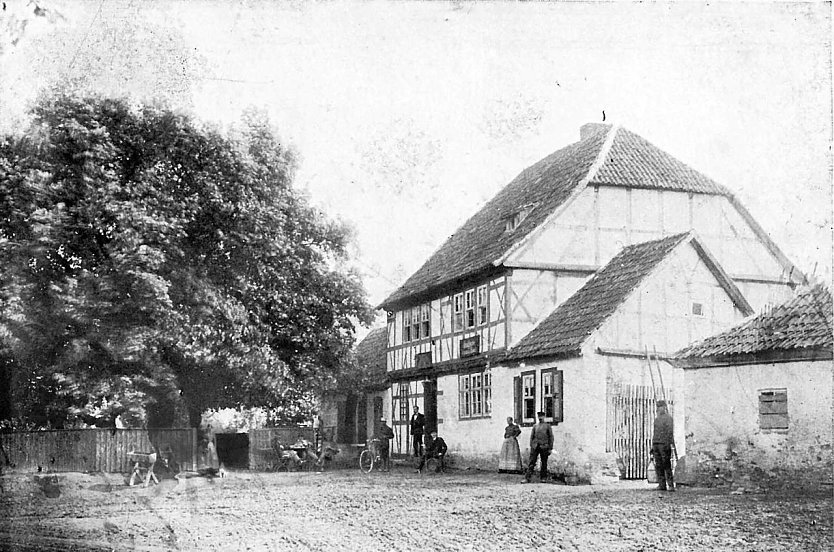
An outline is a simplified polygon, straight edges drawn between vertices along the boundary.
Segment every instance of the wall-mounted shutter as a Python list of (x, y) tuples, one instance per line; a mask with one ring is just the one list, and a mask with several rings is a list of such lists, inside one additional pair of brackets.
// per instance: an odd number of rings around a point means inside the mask
[(760, 428), (765, 429), (788, 429), (789, 425), (788, 414), (787, 389), (779, 389), (777, 390), (766, 390), (760, 391), (759, 402)]
[(563, 370), (558, 370), (553, 373), (554, 403), (554, 422), (564, 422), (563, 399)]
[(514, 419), (515, 423), (520, 425), (522, 420), (522, 378), (518, 376), (513, 377), (514, 404)]

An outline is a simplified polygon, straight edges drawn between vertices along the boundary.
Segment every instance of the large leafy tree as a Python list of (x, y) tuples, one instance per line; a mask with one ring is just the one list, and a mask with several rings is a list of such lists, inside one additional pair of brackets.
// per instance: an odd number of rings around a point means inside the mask
[(344, 370), (356, 323), (368, 323), (371, 313), (357, 274), (347, 268), (348, 229), (314, 209), (292, 185), (295, 164), (292, 152), (277, 139), (262, 114), (248, 112), (234, 132), (223, 133), (166, 108), (132, 105), (128, 101), (56, 94), (43, 99), (33, 108), (31, 125), (25, 131), (0, 139), (0, 305), (3, 366), (23, 416), (35, 425), (62, 426), (69, 418), (107, 426), (117, 414), (147, 416), (149, 425), (168, 424), (180, 408), (196, 425), (204, 408), (259, 406), (293, 412), (314, 392), (327, 388)]

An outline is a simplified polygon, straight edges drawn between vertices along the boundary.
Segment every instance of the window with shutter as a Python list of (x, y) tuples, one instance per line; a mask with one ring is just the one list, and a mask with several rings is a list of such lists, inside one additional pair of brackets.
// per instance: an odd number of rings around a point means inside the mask
[(787, 389), (770, 389), (759, 391), (759, 421), (761, 429), (788, 429), (788, 414)]
[(541, 377), (541, 386), (542, 410), (545, 414), (545, 420), (549, 422), (563, 422), (563, 375), (562, 371), (555, 369), (542, 370)]
[(521, 374), (522, 382), (522, 417), (520, 423), (529, 424), (534, 424), (536, 421), (536, 382), (535, 371), (527, 372)]

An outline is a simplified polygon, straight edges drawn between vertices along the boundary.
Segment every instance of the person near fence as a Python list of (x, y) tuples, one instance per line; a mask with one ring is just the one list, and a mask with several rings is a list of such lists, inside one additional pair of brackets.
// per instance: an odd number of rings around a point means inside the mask
[(314, 434), (314, 441), (315, 451), (317, 455), (321, 455), (322, 451), (322, 443), (321, 420), (318, 412), (314, 412), (313, 415), (312, 425)]
[(413, 453), (415, 457), (419, 457), (422, 453), (423, 449), (423, 438), (425, 422), (425, 416), (420, 412), (417, 403), (414, 406), (414, 413), (411, 418), (410, 423), (410, 429), (412, 437)]
[(390, 471), (390, 440), (394, 438), (394, 434), (392, 428), (387, 425), (387, 420), (383, 417), (380, 421), (380, 425), (377, 437), (379, 439), (380, 455), (382, 462), (382, 471)]
[(504, 438), (499, 458), (499, 463), (498, 467), (500, 473), (520, 473), (522, 470), (522, 464), (520, 450), (517, 438), (520, 434), (521, 430), (512, 417), (507, 417), (507, 425), (504, 432)]
[(658, 400), (657, 405), (657, 414), (654, 422), (651, 453), (654, 461), (658, 484), (657, 489), (663, 491), (675, 491), (675, 486), (671, 462), (674, 445), (674, 425), (665, 400)]
[(545, 412), (538, 412), (538, 423), (534, 425), (531, 431), (530, 442), (530, 450), (527, 469), (525, 475), (524, 483), (528, 483), (531, 481), (537, 460), (539, 457), (541, 462), (540, 473), (540, 482), (546, 482), (548, 473), (547, 466), (548, 457), (553, 447), (554, 439), (551, 425), (545, 421)]
[(431, 441), (421, 458), (420, 462), (416, 470), (419, 473), (423, 468), (429, 458), (437, 458), (439, 463), (435, 471), (438, 472), (444, 470), (445, 456), (448, 449), (447, 445), (443, 439), (439, 437), (437, 431), (431, 431)]

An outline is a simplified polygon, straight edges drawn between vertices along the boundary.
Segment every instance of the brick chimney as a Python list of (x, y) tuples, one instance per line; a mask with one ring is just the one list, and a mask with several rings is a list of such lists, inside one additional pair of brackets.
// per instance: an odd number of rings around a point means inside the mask
[(584, 140), (590, 136), (599, 132), (606, 132), (610, 129), (611, 125), (602, 123), (585, 123), (580, 128), (580, 140)]

